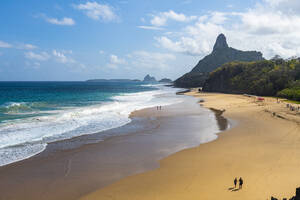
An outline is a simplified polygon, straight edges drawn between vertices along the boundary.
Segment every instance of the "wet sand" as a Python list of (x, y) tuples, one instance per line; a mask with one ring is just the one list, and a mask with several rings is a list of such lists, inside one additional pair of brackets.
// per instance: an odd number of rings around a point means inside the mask
[[(218, 94), (212, 94), (189, 92), (188, 95), (196, 96), (205, 100), (204, 107), (225, 110), (224, 117), (234, 122), (234, 127), (220, 134), (218, 139), (194, 148), (184, 150), (174, 154), (160, 161), (160, 167), (154, 170), (128, 177), (83, 197), (84, 200), (105, 199), (132, 200), (193, 200), (197, 199), (210, 200), (222, 199), (233, 200), (242, 200), (268, 199), (272, 196), (279, 198), (294, 196), (295, 188), (300, 186), (300, 114), (289, 111), (284, 103), (277, 103), (275, 98), (267, 98), (264, 103), (256, 102), (255, 98), (251, 98), (240, 95)], [(244, 181), (243, 189), (239, 190), (233, 188), (233, 181), (235, 177), (243, 177)]]
[[(25, 200), (76, 199), (109, 185), (122, 178), (158, 168), (160, 160), (169, 155), (184, 149), (197, 146), (201, 143), (216, 139), (219, 129), (216, 122), (216, 118), (215, 114), (207, 109), (201, 108), (197, 103), (198, 99), (191, 97), (183, 97), (184, 101), (183, 103), (165, 107), (160, 111), (152, 108), (134, 112), (131, 117), (133, 121), (127, 125), (122, 127), (97, 134), (75, 138), (70, 140), (49, 144), (46, 150), (42, 153), (29, 159), (9, 165), (0, 168), (0, 200)], [(112, 133), (117, 136), (105, 138), (104, 135), (111, 135)]]

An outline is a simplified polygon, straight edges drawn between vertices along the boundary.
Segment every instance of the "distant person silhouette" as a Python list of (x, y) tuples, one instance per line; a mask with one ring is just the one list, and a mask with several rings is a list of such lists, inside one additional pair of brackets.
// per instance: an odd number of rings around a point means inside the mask
[(236, 188), (237, 182), (237, 178), (235, 178), (234, 181), (234, 188)]
[(239, 183), (239, 189), (242, 189), (243, 181), (243, 180), (240, 176)]

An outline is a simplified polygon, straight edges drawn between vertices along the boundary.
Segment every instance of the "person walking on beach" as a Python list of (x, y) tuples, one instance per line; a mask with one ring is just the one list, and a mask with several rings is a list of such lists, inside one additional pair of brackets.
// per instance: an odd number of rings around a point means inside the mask
[(239, 189), (242, 189), (243, 181), (243, 180), (240, 176), (239, 183)]
[(237, 182), (237, 178), (235, 178), (234, 181), (234, 188), (236, 188)]

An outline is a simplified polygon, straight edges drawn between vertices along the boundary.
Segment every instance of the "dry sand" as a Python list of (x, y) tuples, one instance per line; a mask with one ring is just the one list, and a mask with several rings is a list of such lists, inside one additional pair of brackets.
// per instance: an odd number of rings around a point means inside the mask
[[(225, 109), (224, 116), (237, 124), (230, 129), (220, 134), (218, 139), (212, 142), (201, 145), (195, 148), (184, 150), (161, 160), (160, 168), (140, 174), (125, 178), (111, 185), (83, 197), (84, 200), (98, 199), (103, 200), (108, 199), (125, 200), (177, 200), (197, 199), (210, 200), (224, 199), (233, 200), (237, 199), (242, 200), (269, 199), (271, 195), (278, 197), (291, 197), (294, 193), (296, 187), (300, 186), (300, 136), (299, 115), (288, 111), (283, 103), (278, 104), (274, 98), (267, 98), (265, 103), (256, 103), (254, 99), (240, 95), (210, 94), (191, 92), (187, 94), (202, 97), (205, 101), (204, 106), (208, 108)], [(234, 177), (242, 176), (244, 180), (244, 186), (242, 190), (232, 191)]]

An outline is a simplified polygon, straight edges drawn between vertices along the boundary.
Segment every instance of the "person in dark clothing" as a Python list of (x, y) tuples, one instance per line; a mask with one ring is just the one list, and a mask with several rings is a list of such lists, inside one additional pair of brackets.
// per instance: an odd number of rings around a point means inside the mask
[(236, 188), (237, 182), (237, 178), (235, 178), (234, 181), (234, 188)]
[(243, 181), (243, 180), (240, 176), (239, 183), (239, 189), (242, 189)]

